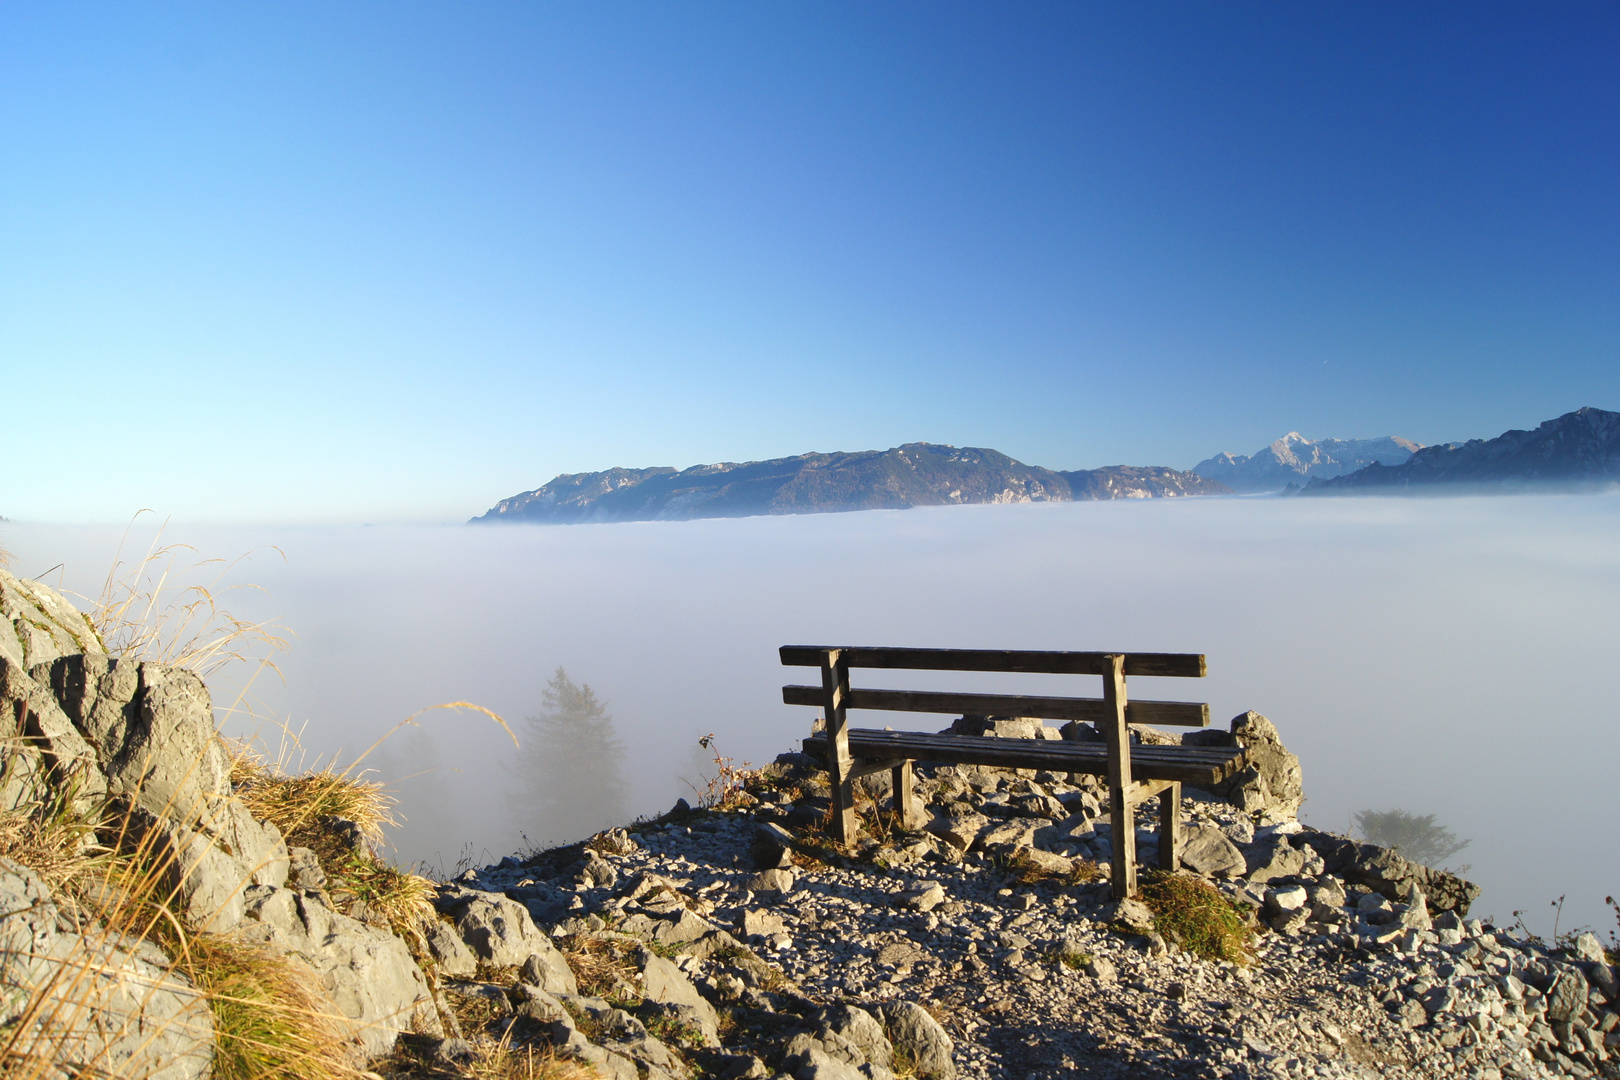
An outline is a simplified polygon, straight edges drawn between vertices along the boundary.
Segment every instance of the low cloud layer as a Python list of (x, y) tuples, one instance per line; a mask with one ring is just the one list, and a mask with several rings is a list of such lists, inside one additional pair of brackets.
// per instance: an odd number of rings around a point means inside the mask
[[(167, 537), (229, 558), (259, 548), (233, 575), (267, 590), (230, 596), (237, 615), (278, 616), (297, 636), (279, 663), (286, 683), (261, 675), (251, 687), (258, 714), (301, 726), (307, 757), (356, 754), (404, 717), (434, 702), (473, 700), (521, 727), (557, 666), (604, 698), (628, 749), (633, 813), (664, 810), (696, 775), (696, 739), (712, 731), (725, 755), (765, 762), (806, 735), (813, 711), (780, 704), (779, 685), (811, 674), (779, 666), (775, 649), (784, 642), (1206, 652), (1207, 680), (1135, 680), (1138, 695), (1209, 702), (1220, 721), (1251, 707), (1271, 717), (1305, 766), (1308, 822), (1344, 831), (1354, 810), (1400, 808), (1431, 814), (1474, 843), (1459, 856), (1486, 889), (1476, 911), (1550, 930), (1552, 899), (1568, 894), (1564, 922), (1606, 923), (1603, 895), (1616, 892), (1609, 790), (1620, 751), (1620, 632), (1620, 495), (1432, 499), (1238, 499), (997, 506), (734, 520), (557, 527), (169, 528)], [(450, 869), (464, 853), (481, 863), (548, 835), (546, 822), (514, 820), (503, 795), (515, 782), (511, 740), (478, 714), (434, 712), (387, 743), (374, 760), (403, 796), (400, 855)], [(47, 580), (84, 593), (98, 592), (123, 530), (15, 524), (2, 539), (17, 555), (12, 570)], [(1093, 678), (938, 676), (868, 672), (860, 683), (1096, 694)], [(938, 726), (942, 718), (868, 714), (874, 724)]]

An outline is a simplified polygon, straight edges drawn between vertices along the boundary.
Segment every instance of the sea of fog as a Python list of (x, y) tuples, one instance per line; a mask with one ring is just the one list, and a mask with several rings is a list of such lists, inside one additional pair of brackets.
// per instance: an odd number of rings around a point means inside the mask
[[(1611, 924), (1603, 896), (1620, 892), (1614, 810), (1620, 729), (1620, 495), (1420, 499), (1203, 499), (967, 507), (747, 519), (578, 526), (213, 527), (170, 522), (163, 539), (193, 545), (199, 557), (245, 555), (227, 578), (264, 589), (223, 594), (237, 616), (279, 619), (294, 635), (274, 674), (252, 679), (253, 718), (238, 711), (225, 724), (276, 743), (279, 724), (300, 731), (303, 760), (350, 759), (407, 716), (435, 702), (474, 700), (521, 726), (559, 665), (603, 697), (625, 743), (637, 814), (665, 810), (698, 776), (697, 738), (713, 732), (724, 755), (761, 764), (797, 744), (814, 713), (781, 704), (779, 686), (813, 674), (779, 666), (776, 648), (785, 643), (1205, 652), (1207, 680), (1132, 680), (1135, 696), (1209, 701), (1218, 722), (1250, 708), (1269, 716), (1304, 766), (1309, 824), (1346, 832), (1355, 810), (1399, 808), (1436, 817), (1472, 844), (1455, 858), (1485, 890), (1476, 912), (1550, 931), (1553, 900), (1567, 894), (1563, 923)], [(507, 804), (512, 741), (482, 715), (436, 711), (403, 730), (369, 760), (398, 790), (407, 822), (394, 836), (400, 858), (452, 870), (461, 858), (482, 864), (548, 835), (546, 822), (515, 820)], [(124, 528), (19, 523), (4, 526), (14, 571), (94, 597), (116, 556)], [(870, 672), (864, 685), (967, 687), (1095, 695), (1091, 677), (947, 676)], [(216, 703), (232, 701), (249, 667), (213, 679)], [(122, 557), (139, 561), (154, 530), (139, 521)], [(868, 714), (868, 723), (909, 725), (905, 716)], [(218, 566), (194, 572), (188, 580), (212, 581)]]

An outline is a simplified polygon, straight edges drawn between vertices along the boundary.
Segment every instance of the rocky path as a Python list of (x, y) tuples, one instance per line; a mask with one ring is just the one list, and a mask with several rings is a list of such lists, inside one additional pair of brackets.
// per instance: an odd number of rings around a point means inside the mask
[[(900, 1055), (915, 1074), (1018, 1080), (1028, 1077), (1518, 1077), (1620, 1075), (1609, 1057), (1617, 1021), (1614, 975), (1590, 934), (1562, 954), (1451, 912), (1432, 913), (1418, 886), (1399, 903), (1326, 869), (1333, 860), (1351, 880), (1374, 881), (1399, 869), (1376, 850), (1345, 854), (1345, 841), (1286, 822), (1255, 831), (1251, 816), (1215, 799), (1190, 804), (1188, 825), (1223, 837), (1231, 875), (1212, 878), (1261, 922), (1251, 965), (1208, 961), (1166, 943), (1143, 910), (1108, 903), (1106, 882), (1072, 885), (1073, 876), (1027, 882), (1019, 849), (1045, 843), (1061, 861), (1098, 853), (1094, 799), (1060, 777), (972, 776), (983, 826), (963, 851), (940, 834), (960, 839), (959, 779), (943, 768), (926, 785), (935, 831), (896, 838), (838, 866), (807, 857), (815, 836), (782, 829), (818, 810), (810, 764), (789, 754), (776, 779), (798, 793), (798, 803), (744, 796), (745, 809), (677, 814), (608, 842), (469, 872), (447, 893), (481, 890), (520, 899), (557, 942), (574, 947), (594, 935), (648, 942), (669, 953), (681, 974), (718, 1012), (722, 1058), (687, 1062), (717, 1075), (791, 1075), (803, 1080), (885, 1075), (895, 1046), (865, 1054), (829, 1009), (857, 1010), (893, 1033), (895, 1010), (917, 1006), (949, 1048), (931, 1073), (915, 1066), (916, 1046)], [(1020, 815), (1049, 805), (1071, 812), (1061, 819)], [(1414, 867), (1413, 874), (1445, 893), (1445, 881)], [(981, 812), (1012, 806), (1005, 818)]]

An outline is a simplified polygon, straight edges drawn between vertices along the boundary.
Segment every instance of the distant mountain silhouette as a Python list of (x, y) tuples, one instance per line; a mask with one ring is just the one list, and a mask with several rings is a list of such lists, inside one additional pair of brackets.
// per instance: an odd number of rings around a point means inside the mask
[(803, 455), (758, 462), (700, 465), (680, 471), (664, 467), (560, 475), (540, 488), (505, 499), (471, 523), (501, 522), (574, 523), (685, 519), (832, 512), (942, 505), (1164, 497), (1231, 493), (1222, 484), (1170, 468), (1119, 466), (1064, 472), (1026, 465), (994, 450), (912, 443), (884, 451)]
[(1353, 473), (1329, 479), (1314, 479), (1303, 489), (1302, 494), (1321, 495), (1413, 489), (1484, 490), (1498, 491), (1531, 488), (1588, 488), (1620, 482), (1620, 413), (1587, 407), (1545, 422), (1532, 431), (1510, 430), (1492, 439), (1427, 447), (1417, 451), (1406, 463), (1393, 466), (1370, 465)]
[(1220, 453), (1197, 464), (1191, 471), (1202, 477), (1223, 483), (1237, 493), (1256, 493), (1282, 490), (1290, 484), (1300, 485), (1315, 477), (1333, 477), (1353, 472), (1371, 464), (1396, 465), (1404, 463), (1422, 444), (1394, 436), (1359, 440), (1331, 439), (1311, 440), (1296, 432), (1291, 432), (1250, 456)]

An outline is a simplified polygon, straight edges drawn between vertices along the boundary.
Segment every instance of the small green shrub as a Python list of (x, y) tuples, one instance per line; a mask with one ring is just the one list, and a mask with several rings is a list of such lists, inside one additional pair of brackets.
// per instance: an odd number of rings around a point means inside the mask
[(1142, 880), (1140, 899), (1154, 914), (1156, 928), (1167, 940), (1207, 960), (1246, 964), (1251, 961), (1254, 932), (1243, 908), (1222, 896), (1216, 888), (1199, 878), (1185, 873), (1148, 872)]

